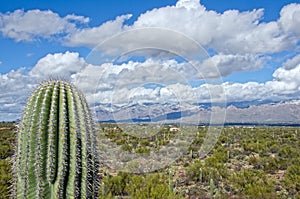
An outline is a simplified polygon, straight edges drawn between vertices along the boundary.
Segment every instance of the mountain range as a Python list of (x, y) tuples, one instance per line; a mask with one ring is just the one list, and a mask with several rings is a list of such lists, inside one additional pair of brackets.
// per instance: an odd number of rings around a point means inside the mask
[(150, 122), (157, 123), (174, 123), (197, 124), (222, 123), (220, 124), (268, 124), (272, 125), (279, 124), (300, 124), (300, 100), (293, 100), (289, 101), (280, 101), (276, 102), (268, 101), (256, 101), (230, 102), (222, 107), (217, 105), (213, 105), (209, 103), (191, 104), (184, 103), (180, 104), (157, 104), (153, 103), (135, 104), (120, 107), (111, 105), (99, 104), (96, 105), (93, 110), (98, 121), (103, 122), (133, 122), (146, 123)]

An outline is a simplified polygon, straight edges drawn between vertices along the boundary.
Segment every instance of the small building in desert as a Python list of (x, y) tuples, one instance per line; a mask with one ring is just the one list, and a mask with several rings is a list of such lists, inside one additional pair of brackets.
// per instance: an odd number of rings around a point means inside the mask
[(169, 131), (171, 132), (175, 132), (179, 131), (179, 128), (177, 127), (170, 127)]

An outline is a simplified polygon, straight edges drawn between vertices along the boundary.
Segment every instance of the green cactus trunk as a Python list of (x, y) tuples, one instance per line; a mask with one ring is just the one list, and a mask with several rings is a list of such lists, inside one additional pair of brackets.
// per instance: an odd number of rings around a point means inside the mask
[(53, 80), (44, 83), (37, 88), (29, 99), (25, 108), (19, 130), (14, 172), (16, 176), (14, 190), (14, 198), (41, 198), (45, 199), (62, 198), (96, 198), (98, 195), (99, 182), (98, 173), (98, 163), (96, 145), (96, 137), (87, 103), (83, 95), (72, 85), (66, 82)]
[(169, 172), (169, 193), (173, 193), (173, 173), (174, 175), (173, 170), (170, 169)]

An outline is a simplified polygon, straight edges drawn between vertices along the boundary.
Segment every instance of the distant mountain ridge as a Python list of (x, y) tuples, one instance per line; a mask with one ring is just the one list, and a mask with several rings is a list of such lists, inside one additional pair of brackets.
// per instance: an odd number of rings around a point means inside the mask
[(226, 116), (223, 121), (228, 124), (285, 124), (300, 124), (300, 100), (282, 101), (277, 102), (268, 100), (269, 101), (255, 101), (233, 102), (227, 103), (226, 107), (213, 106), (209, 103), (195, 104), (156, 104), (152, 103), (142, 104), (133, 104), (126, 107), (107, 107), (104, 105), (99, 104), (95, 107), (95, 111), (98, 121), (107, 122), (129, 122), (146, 123), (150, 122), (187, 123), (196, 121), (199, 123), (210, 123), (212, 112), (226, 111)]

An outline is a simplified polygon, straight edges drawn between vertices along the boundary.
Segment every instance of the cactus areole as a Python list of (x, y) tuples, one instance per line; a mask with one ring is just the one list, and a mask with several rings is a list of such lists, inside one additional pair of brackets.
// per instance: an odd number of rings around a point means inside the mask
[(63, 81), (53, 80), (41, 84), (33, 93), (27, 102), (19, 128), (14, 172), (15, 174), (15, 184), (13, 194), (13, 198), (30, 198), (34, 199), (41, 198), (45, 199), (64, 198), (94, 198), (98, 197), (98, 165), (96, 145), (96, 139), (88, 106), (84, 97), (73, 85)]

